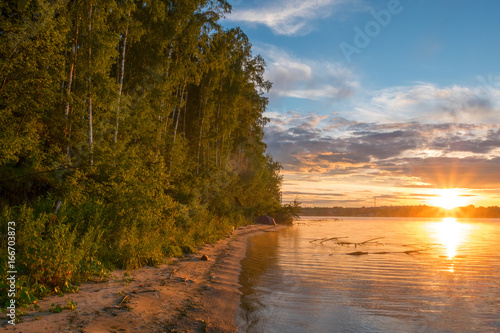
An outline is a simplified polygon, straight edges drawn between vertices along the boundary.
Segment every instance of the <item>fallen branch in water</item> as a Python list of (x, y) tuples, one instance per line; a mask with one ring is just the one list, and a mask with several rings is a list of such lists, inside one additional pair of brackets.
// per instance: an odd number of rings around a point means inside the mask
[(366, 240), (367, 241), (359, 242), (351, 242), (340, 240), (343, 238), (350, 238), (348, 237), (333, 237), (329, 238), (323, 238), (311, 240), (309, 243), (319, 242), (321, 245), (326, 242), (331, 241), (336, 241), (337, 245), (344, 246), (348, 246), (353, 245), (356, 247), (368, 244), (372, 244), (383, 245), (383, 243), (377, 242), (374, 241), (379, 239), (386, 238), (384, 237), (378, 237)]
[(334, 237), (332, 238), (328, 238), (321, 241), (320, 244), (322, 244), (327, 241), (329, 241), (336, 240), (338, 244), (338, 240), (341, 238), (349, 238), (347, 237)]
[[(410, 254), (419, 253), (422, 251), (426, 251), (431, 249), (430, 246), (429, 248), (421, 249), (410, 250), (404, 251), (390, 251), (376, 252), (370, 253), (373, 254), (393, 254), (402, 253), (410, 255)], [(345, 254), (348, 255), (357, 255), (355, 256), (361, 255), (365, 255), (371, 254), (368, 252), (360, 251), (354, 251), (356, 252), (350, 252)], [(333, 254), (332, 252), (331, 256)]]
[(333, 237), (331, 238), (325, 238), (315, 239), (309, 242), (310, 243), (312, 243), (318, 241), (319, 241), (321, 245), (322, 244), (325, 242), (335, 240), (338, 242), (339, 239), (344, 238), (349, 238), (347, 237)]
[(356, 247), (368, 244), (372, 244), (383, 245), (385, 244), (379, 242), (375, 242), (375, 240), (381, 239), (386, 237), (377, 237), (361, 242), (357, 243), (355, 242), (337, 241), (337, 244), (341, 246), (347, 246), (354, 245), (356, 249)]
[(379, 243), (377, 242), (372, 242), (375, 240), (382, 239), (386, 237), (376, 237), (360, 243), (357, 243), (357, 245), (363, 245), (369, 243)]

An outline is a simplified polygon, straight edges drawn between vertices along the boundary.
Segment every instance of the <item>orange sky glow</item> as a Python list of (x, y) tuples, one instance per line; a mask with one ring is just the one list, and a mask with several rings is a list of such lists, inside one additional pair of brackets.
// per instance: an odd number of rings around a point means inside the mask
[(500, 195), (498, 188), (499, 172), (488, 165), (488, 160), (482, 161), (476, 157), (472, 159), (465, 157), (422, 157), (422, 152), (415, 154), (421, 157), (405, 159), (399, 156), (390, 161), (373, 159), (366, 163), (353, 163), (343, 162), (321, 163), (316, 157), (322, 153), (317, 153), (313, 156), (298, 153), (295, 157), (296, 164), (284, 165), (283, 176), (283, 201), (287, 202), (297, 198), (304, 207), (360, 207), (410, 205), (427, 205), (451, 209), (458, 207), (472, 205), (477, 206), (498, 206)]
[(302, 177), (289, 174), (285, 176), (283, 198), (284, 202), (292, 201), (297, 197), (304, 207), (328, 207), (332, 206), (355, 207), (360, 207), (410, 205), (426, 205), (440, 207), (448, 209), (470, 205), (479, 206), (497, 206), (499, 201), (498, 193), (489, 189), (457, 188), (446, 189), (434, 188), (429, 185), (417, 184), (413, 187), (411, 185), (399, 186), (388, 180), (386, 184), (382, 181), (351, 182), (349, 178), (343, 179), (325, 179), (313, 181), (301, 179)]

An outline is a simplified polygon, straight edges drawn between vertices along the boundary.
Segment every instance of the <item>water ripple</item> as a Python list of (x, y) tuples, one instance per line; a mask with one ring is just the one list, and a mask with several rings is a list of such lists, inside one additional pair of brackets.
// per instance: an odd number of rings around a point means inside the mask
[[(500, 221), (447, 221), (414, 219), (348, 218), (341, 222), (325, 219), (303, 219), (303, 224), (286, 229), (281, 232), (262, 235), (251, 240), (247, 256), (242, 262), (240, 281), (242, 294), (239, 320), (241, 332), (403, 332), (450, 331), (499, 331), (498, 309), (500, 304), (500, 288), (496, 278), (500, 268), (500, 247), (496, 241), (500, 236)], [(317, 239), (348, 236), (342, 240), (358, 244), (376, 237), (385, 237), (378, 243), (356, 246), (329, 241), (321, 243)], [(361, 255), (345, 255), (357, 251), (368, 253)]]

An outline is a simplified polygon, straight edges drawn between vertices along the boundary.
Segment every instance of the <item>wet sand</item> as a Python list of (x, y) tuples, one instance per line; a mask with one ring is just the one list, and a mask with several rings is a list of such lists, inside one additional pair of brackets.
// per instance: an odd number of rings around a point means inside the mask
[[(169, 263), (156, 267), (146, 267), (129, 271), (117, 270), (112, 272), (110, 278), (102, 282), (92, 282), (81, 285), (78, 293), (65, 295), (61, 297), (54, 295), (38, 301), (39, 309), (35, 311), (32, 304), (28, 310), (21, 309), (28, 314), (22, 316), (22, 322), (9, 326), (4, 318), (0, 321), (0, 326), (8, 332), (23, 332), (27, 333), (44, 332), (224, 332), (237, 332), (237, 327), (235, 321), (240, 299), (238, 279), (240, 271), (240, 262), (245, 256), (248, 239), (263, 232), (273, 232), (285, 226), (251, 225), (236, 229), (230, 235), (216, 243), (203, 246), (197, 249), (197, 253), (170, 260)], [(52, 303), (65, 309), (59, 313), (49, 312)], [(65, 308), (69, 301), (78, 303), (74, 311)], [(207, 261), (200, 259), (204, 254), (208, 257)]]

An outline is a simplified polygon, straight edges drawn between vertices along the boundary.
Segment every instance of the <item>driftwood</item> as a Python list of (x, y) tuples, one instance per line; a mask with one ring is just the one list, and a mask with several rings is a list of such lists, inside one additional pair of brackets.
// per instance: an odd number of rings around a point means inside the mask
[[(427, 248), (419, 249), (403, 251), (388, 251), (376, 252), (370, 253), (373, 254), (387, 254), (402, 253), (410, 255), (411, 254), (416, 254), (424, 251), (432, 249), (429, 247)], [(348, 255), (365, 255), (371, 254), (368, 252), (358, 251), (357, 251), (355, 252), (345, 253)]]
[(125, 296), (119, 304), (119, 305), (114, 306), (118, 308), (122, 307), (123, 304), (129, 301), (129, 299), (130, 295), (125, 295)]
[(385, 237), (378, 237), (366, 240), (367, 241), (359, 242), (352, 242), (341, 240), (343, 238), (349, 238), (347, 237), (332, 237), (330, 238), (322, 238), (313, 240), (308, 243), (320, 242), (318, 244), (322, 244), (329, 241), (336, 241), (337, 245), (344, 246), (348, 246), (353, 245), (356, 247), (368, 244), (373, 244), (382, 245), (384, 244), (379, 242), (375, 242), (376, 240), (384, 238)]
[(179, 268), (175, 268), (169, 275), (167, 279), (172, 279), (172, 278), (174, 274), (178, 269)]
[(368, 244), (372, 244), (383, 245), (383, 243), (377, 242), (374, 241), (380, 239), (385, 238), (383, 237), (377, 237), (375, 238), (374, 238), (361, 242), (358, 243), (354, 242), (338, 241), (337, 244), (343, 246), (347, 246), (354, 245), (356, 249), (356, 247)]
[(341, 238), (349, 238), (347, 237), (334, 237), (332, 238), (328, 238), (321, 241), (320, 244), (322, 244), (327, 241), (331, 241), (333, 240), (337, 241), (337, 245), (340, 241), (338, 240)]
[[(348, 238), (350, 237), (334, 237), (326, 238), (326, 237), (309, 241), (309, 243), (316, 243), (322, 245), (326, 242), (335, 241), (337, 245), (342, 246), (346, 246), (348, 247), (352, 245), (356, 248), (368, 244), (383, 245), (385, 244), (377, 241), (386, 237), (377, 237), (366, 240), (362, 242), (350, 242), (342, 239)], [(408, 255), (421, 253), (422, 251), (426, 251), (432, 249), (432, 246), (438, 245), (440, 244), (433, 244), (418, 243), (414, 244), (405, 244), (400, 246), (409, 247), (419, 247), (419, 248), (403, 251), (387, 251), (375, 252), (357, 251), (346, 253), (346, 255), (351, 255), (356, 256), (372, 254), (382, 254), (403, 253)], [(332, 253), (330, 256), (334, 255)]]
[(344, 238), (349, 238), (347, 237), (334, 237), (330, 238), (322, 238), (313, 240), (308, 243), (311, 243), (318, 242), (318, 240), (320, 244), (323, 244), (325, 242), (334, 240), (338, 242), (339, 239)]

